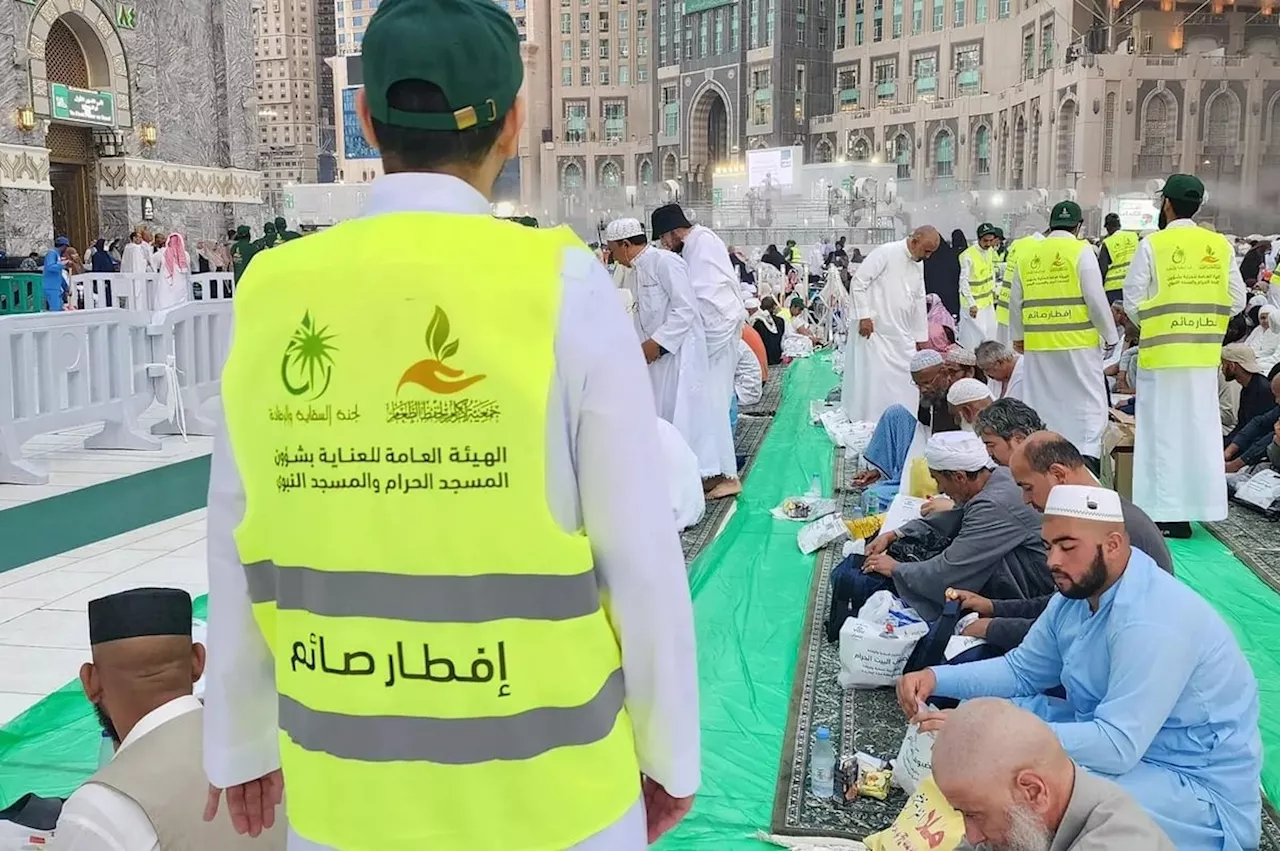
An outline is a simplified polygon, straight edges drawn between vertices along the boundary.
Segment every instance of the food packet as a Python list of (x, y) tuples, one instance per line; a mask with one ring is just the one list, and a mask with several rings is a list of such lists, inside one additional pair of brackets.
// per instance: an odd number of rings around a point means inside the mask
[(870, 797), (880, 800), (885, 800), (889, 793), (892, 771), (885, 770), (861, 772), (857, 789), (859, 795)]

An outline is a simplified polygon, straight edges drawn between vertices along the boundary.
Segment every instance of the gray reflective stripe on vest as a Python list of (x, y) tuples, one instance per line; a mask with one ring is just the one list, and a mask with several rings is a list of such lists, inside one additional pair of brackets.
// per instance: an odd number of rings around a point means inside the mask
[(1141, 338), (1139, 343), (1140, 349), (1149, 349), (1167, 345), (1184, 344), (1202, 344), (1220, 347), (1222, 343), (1222, 333), (1173, 333)]
[(1056, 306), (1087, 306), (1083, 296), (1068, 296), (1064, 297), (1043, 298), (1035, 299), (1025, 299), (1022, 303), (1023, 308), (1051, 307)]
[(550, 621), (566, 620), (590, 615), (601, 607), (599, 589), (593, 571), (575, 575), (490, 574), (475, 576), (431, 576), (352, 571), (324, 571), (301, 567), (278, 567), (270, 561), (245, 565), (251, 603), (275, 603), (280, 610), (300, 610), (327, 617), (367, 617), (425, 623), (478, 623), (510, 618)]
[(1168, 303), (1139, 310), (1139, 320), (1143, 321), (1158, 316), (1173, 314), (1205, 314), (1229, 316), (1233, 314), (1231, 307), (1223, 305), (1186, 303)]
[(625, 692), (621, 669), (612, 673), (597, 694), (587, 703), (574, 707), (540, 707), (510, 716), (470, 718), (441, 718), (351, 715), (313, 710), (284, 695), (279, 695), (279, 726), (294, 743), (305, 750), (363, 762), (426, 762), (449, 765), (470, 765), (495, 760), (527, 760), (556, 748), (586, 745), (601, 741), (612, 731), (623, 708)]
[(990, 277), (970, 281), (970, 286), (977, 285), (984, 285), (989, 283), (993, 280), (993, 276), (988, 276)]
[(1050, 333), (1068, 331), (1091, 330), (1095, 328), (1091, 321), (1060, 324), (1038, 324), (1024, 325), (1022, 330), (1026, 333)]

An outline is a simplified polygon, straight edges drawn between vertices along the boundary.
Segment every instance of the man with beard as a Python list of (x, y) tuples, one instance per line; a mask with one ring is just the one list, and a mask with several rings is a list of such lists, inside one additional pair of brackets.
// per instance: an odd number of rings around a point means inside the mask
[[(1061, 484), (1095, 486), (1099, 484), (1075, 446), (1060, 435), (1042, 430), (1030, 435), (1010, 455), (1008, 462), (1013, 477), (1022, 489), (1025, 500), (1038, 511), (1043, 511), (1052, 489)], [(979, 614), (980, 618), (964, 628), (964, 635), (982, 638), (1001, 648), (1012, 649), (1020, 644), (1036, 619), (1049, 604), (1052, 594), (1032, 599), (991, 600), (967, 591), (955, 590), (955, 598), (960, 599), (965, 610)], [(1161, 531), (1143, 511), (1120, 495), (1125, 530), (1132, 546), (1151, 556), (1160, 568), (1173, 574), (1174, 562)]]
[(150, 851), (182, 847), (192, 851), (283, 850), (287, 832), (268, 823), (257, 839), (238, 833), (227, 808), (211, 823), (201, 819), (201, 806), (207, 795), (202, 742), (203, 706), (192, 690), (204, 671), (205, 648), (191, 639), (192, 603), (188, 593), (178, 589), (140, 588), (93, 600), (88, 605), (89, 633), (93, 661), (81, 666), (81, 684), (104, 729), (116, 746), (115, 757), (69, 797), (62, 810), (49, 851)]
[(747, 315), (737, 273), (734, 269), (724, 242), (707, 227), (691, 224), (679, 204), (668, 204), (654, 210), (651, 216), (653, 236), (667, 250), (680, 254), (688, 268), (688, 277), (704, 329), (708, 366), (706, 402), (710, 407), (709, 416), (713, 422), (714, 460), (710, 469), (700, 453), (704, 477), (704, 488), (709, 499), (720, 499), (741, 493), (730, 414), (734, 393), (734, 375), (737, 358), (737, 342)]
[(1030, 713), (999, 699), (981, 698), (964, 703), (954, 711), (932, 747), (932, 774), (942, 794), (964, 817), (968, 844), (993, 851), (1174, 851), (1174, 845), (1131, 796), (1116, 784), (1079, 769), (1064, 750), (1051, 729)]
[[(1181, 851), (1235, 851), (1256, 848), (1260, 831), (1260, 776), (1262, 759), (1257, 681), (1229, 628), (1213, 608), (1193, 590), (1159, 568), (1150, 556), (1130, 546), (1118, 493), (1097, 486), (1059, 485), (1051, 491), (1045, 507), (1042, 535), (1049, 549), (1048, 564), (1059, 591), (1018, 648), (999, 658), (953, 666), (940, 666), (905, 675), (898, 683), (899, 704), (925, 731), (945, 728), (948, 713), (921, 711), (932, 695), (955, 698), (998, 697), (1012, 699), (1048, 723), (1067, 752), (1081, 768), (1113, 780), (1134, 796)], [(1044, 694), (1061, 683), (1065, 700)]]

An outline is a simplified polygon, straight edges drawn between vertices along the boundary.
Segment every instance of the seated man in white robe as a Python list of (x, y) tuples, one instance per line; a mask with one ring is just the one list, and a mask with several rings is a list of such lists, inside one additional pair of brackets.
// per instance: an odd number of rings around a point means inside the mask
[(999, 399), (1006, 398), (1022, 400), (1024, 379), (1023, 357), (1009, 346), (994, 340), (988, 340), (980, 344), (975, 351), (976, 366), (988, 377), (995, 398)]
[(678, 529), (683, 530), (700, 522), (705, 511), (705, 501), (697, 458), (675, 428), (665, 420), (658, 418), (658, 437), (667, 476), (673, 511)]
[(203, 765), (203, 706), (191, 691), (204, 670), (205, 647), (192, 642), (192, 602), (186, 591), (161, 588), (139, 588), (90, 601), (88, 608), (92, 662), (81, 666), (80, 681), (103, 727), (116, 746), (115, 757), (72, 794), (63, 807), (49, 851), (146, 851), (181, 848), (193, 851), (284, 851), (287, 831), (269, 823), (257, 838), (237, 833), (228, 806), (202, 819), (208, 796), (208, 784)]

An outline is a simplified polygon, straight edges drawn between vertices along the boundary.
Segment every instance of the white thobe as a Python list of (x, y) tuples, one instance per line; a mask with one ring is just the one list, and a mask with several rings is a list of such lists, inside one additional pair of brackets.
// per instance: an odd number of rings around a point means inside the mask
[(1025, 401), (1025, 356), (1016, 354), (1015, 364), (1007, 382), (1002, 382), (993, 380), (989, 382), (995, 399), (1008, 398)]
[(120, 263), (120, 273), (125, 274), (146, 274), (149, 270), (149, 263), (153, 250), (150, 245), (143, 243), (131, 243), (124, 247)]
[[(912, 258), (905, 239), (878, 246), (869, 253), (853, 274), (850, 289), (852, 312), (846, 345), (842, 390), (842, 407), (851, 421), (876, 422), (888, 406), (900, 404), (913, 414), (919, 406), (919, 393), (911, 379), (910, 364), (919, 344), (928, 342), (928, 324), (922, 263)], [(870, 337), (862, 337), (857, 328), (862, 319), (872, 319), (874, 329)]]
[[(1218, 400), (1218, 366), (1190, 368), (1139, 369), (1135, 385), (1135, 433), (1132, 501), (1157, 522), (1216, 521), (1226, 518), (1228, 505)], [(1154, 258), (1148, 239), (1143, 238), (1132, 260), (1123, 287), (1124, 310), (1140, 328), (1138, 305), (1158, 292)], [(1228, 282), (1233, 314), (1242, 311), (1247, 301), (1247, 290), (1237, 264), (1229, 262)], [(1169, 223), (1166, 228), (1198, 227), (1191, 219), (1179, 219)]]
[(635, 318), (640, 341), (651, 339), (668, 352), (647, 366), (658, 416), (674, 426), (699, 460), (699, 468), (707, 478), (719, 472), (718, 447), (714, 422), (707, 404), (708, 360), (702, 322), (688, 277), (688, 267), (678, 255), (655, 246), (648, 246), (633, 259), (633, 278), (637, 296)]
[[(973, 350), (984, 341), (997, 339), (998, 333), (994, 303), (989, 303), (977, 311), (976, 317), (970, 316), (970, 309), (977, 306), (977, 302), (970, 289), (970, 279), (972, 272), (972, 256), (964, 252), (960, 258), (959, 294), (961, 307), (957, 333), (957, 341), (960, 345)], [(994, 280), (995, 257), (994, 250), (977, 249), (987, 257), (993, 271), (992, 288), (998, 286)]]
[[(145, 811), (132, 799), (111, 787), (89, 781), (76, 790), (65, 802), (58, 819), (54, 838), (48, 846), (49, 851), (161, 851), (155, 829)], [(185, 695), (166, 702), (142, 717), (122, 741), (116, 753), (123, 751), (160, 726), (187, 713), (201, 708), (200, 702), (195, 696)], [(199, 800), (189, 803), (195, 808), (202, 805)], [(163, 773), (164, 765), (156, 765), (155, 770)]]
[(711, 474), (737, 478), (737, 468), (733, 434), (729, 416), (734, 390), (733, 378), (736, 359), (736, 345), (746, 313), (738, 276), (731, 262), (724, 242), (708, 228), (696, 225), (686, 235), (681, 255), (689, 270), (689, 278), (703, 322), (708, 356), (708, 375), (706, 403), (711, 407), (707, 414), (712, 425), (716, 443), (717, 469)]
[(172, 271), (166, 268), (162, 260), (158, 279), (155, 290), (153, 309), (157, 311), (164, 310), (178, 305), (190, 300), (189, 294), (191, 285), (189, 267), (175, 267)]
[(736, 347), (737, 357), (735, 365), (734, 388), (739, 406), (756, 404), (762, 398), (762, 373), (760, 361), (747, 343), (740, 338)]
[(676, 527), (683, 530), (699, 522), (705, 511), (705, 496), (697, 457), (675, 428), (665, 420), (658, 418), (658, 434)]
[[(1101, 346), (1057, 351), (1034, 351), (1025, 353), (1025, 388), (1022, 400), (1038, 412), (1048, 429), (1057, 432), (1074, 444), (1082, 455), (1100, 459), (1102, 451), (1102, 437), (1108, 421), (1108, 390), (1103, 370), (1103, 351)], [(1097, 256), (1091, 251), (1081, 251), (1077, 263), (1077, 273), (1089, 318), (1107, 348), (1118, 345), (1119, 337), (1105, 292)], [(1023, 298), (1021, 282), (1015, 268), (1013, 275), (1010, 296), (1010, 332), (1014, 342), (1023, 340), (1021, 308)], [(1076, 240), (1075, 235), (1066, 231), (1054, 230), (1047, 239)]]
[[(695, 794), (700, 780), (698, 694), (692, 613), (686, 570), (673, 520), (651, 395), (631, 322), (623, 313), (606, 270), (586, 248), (565, 249), (559, 322), (555, 342), (556, 369), (548, 396), (546, 428), (547, 503), (558, 525), (567, 532), (584, 532), (590, 540), (596, 575), (608, 594), (610, 620), (620, 642), (626, 697), (640, 770), (678, 798)], [(273, 661), (252, 613), (245, 574), (233, 535), (245, 512), (245, 492), (223, 428), (218, 429), (212, 454), (207, 515), (209, 576), (204, 767), (211, 782), (224, 788), (258, 778), (279, 767), (277, 697)], [(489, 201), (459, 179), (439, 174), (404, 173), (379, 177), (368, 189), (365, 216), (411, 211), (490, 216)], [(574, 851), (642, 851), (647, 847), (644, 804), (640, 800), (615, 822), (574, 847)], [(331, 851), (290, 831), (288, 851)], [(502, 802), (495, 802), (495, 817), (503, 817)]]

